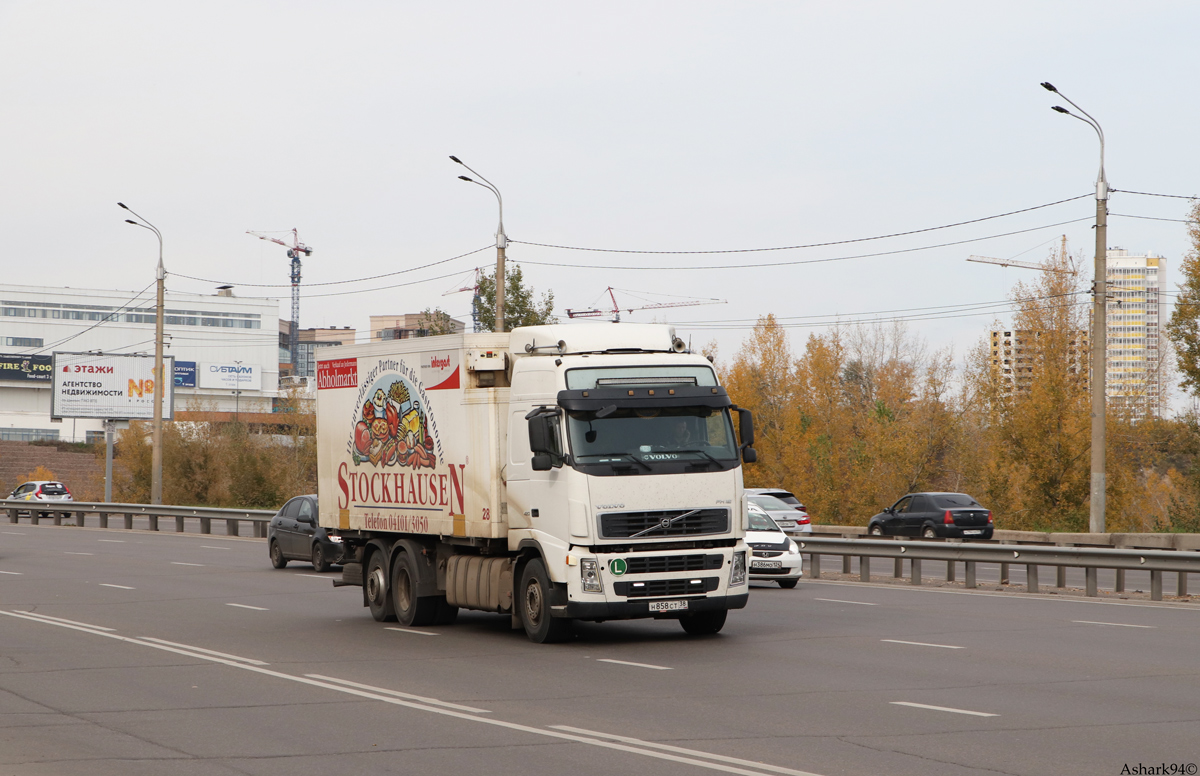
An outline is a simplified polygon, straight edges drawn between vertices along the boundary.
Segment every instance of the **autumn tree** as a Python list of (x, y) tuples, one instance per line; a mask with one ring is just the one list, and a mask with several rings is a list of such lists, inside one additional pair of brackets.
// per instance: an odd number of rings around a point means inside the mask
[[(530, 326), (554, 323), (558, 320), (553, 315), (553, 291), (547, 291), (537, 300), (533, 287), (524, 284), (522, 270), (519, 264), (509, 264), (505, 273), (504, 314), (506, 331), (521, 326)], [(483, 331), (495, 331), (495, 271), (490, 274), (484, 273), (479, 282), (479, 297), (476, 303), (479, 325)]]
[(1088, 382), (1088, 327), (1076, 262), (1068, 255), (1065, 244), (1045, 260), (1037, 281), (1017, 283), (1011, 297), (1016, 312), (1008, 335), (1013, 347), (1007, 352), (1000, 340), (985, 339), (970, 353), (967, 377), (982, 437), (979, 454), (986, 458), (975, 467), (974, 494), (992, 509), (999, 528), (1085, 530), (1088, 516), (1090, 429)]
[(1178, 368), (1181, 373), (1181, 387), (1196, 396), (1200, 396), (1200, 201), (1196, 201), (1190, 212), (1188, 230), (1191, 246), (1180, 266), (1182, 282), (1178, 284), (1179, 292), (1172, 315), (1165, 329), (1167, 336), (1175, 347)]

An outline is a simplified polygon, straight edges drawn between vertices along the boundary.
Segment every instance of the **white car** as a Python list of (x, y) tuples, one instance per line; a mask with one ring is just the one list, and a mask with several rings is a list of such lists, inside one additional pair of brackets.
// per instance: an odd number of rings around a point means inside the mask
[(808, 514), (774, 496), (747, 492), (746, 497), (749, 503), (759, 508), (775, 521), (779, 528), (788, 533), (812, 533), (812, 528), (810, 518)]
[[(31, 481), (19, 485), (7, 498), (11, 499), (41, 502), (56, 501), (73, 501), (72, 495), (67, 487), (62, 482), (54, 481)], [(48, 512), (39, 512), (39, 516), (47, 516)]]
[(784, 589), (795, 588), (802, 575), (802, 556), (796, 542), (786, 535), (765, 511), (750, 502), (748, 506), (749, 528), (744, 539), (752, 551), (749, 573), (751, 580), (775, 581)]

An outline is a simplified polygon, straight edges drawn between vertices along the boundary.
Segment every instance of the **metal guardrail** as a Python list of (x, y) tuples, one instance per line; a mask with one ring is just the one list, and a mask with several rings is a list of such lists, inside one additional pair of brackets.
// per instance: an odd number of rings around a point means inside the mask
[(858, 557), (860, 581), (870, 581), (870, 559), (885, 558), (894, 560), (894, 577), (902, 577), (902, 562), (909, 560), (911, 585), (922, 585), (922, 560), (947, 562), (947, 581), (955, 581), (955, 564), (962, 562), (965, 567), (965, 587), (976, 588), (976, 564), (981, 563), (999, 564), (1001, 568), (1001, 583), (1007, 583), (1009, 565), (1026, 565), (1027, 590), (1039, 592), (1038, 568), (1042, 565), (1057, 567), (1057, 587), (1065, 587), (1065, 570), (1069, 567), (1085, 569), (1086, 596), (1098, 596), (1097, 569), (1115, 569), (1118, 576), (1118, 593), (1123, 589), (1124, 572), (1130, 570), (1148, 570), (1151, 575), (1151, 600), (1162, 600), (1162, 572), (1178, 572), (1177, 595), (1187, 596), (1187, 573), (1200, 573), (1200, 552), (1185, 550), (1136, 549), (979, 543), (956, 541), (901, 541), (893, 540), (803, 536), (794, 537), (802, 552), (810, 555), (809, 578), (819, 578), (821, 573), (821, 555), (842, 556), (842, 573), (850, 574), (851, 558)]
[(200, 534), (211, 534), (212, 520), (225, 521), (227, 535), (240, 536), (240, 523), (250, 523), (254, 538), (265, 538), (267, 526), (276, 512), (269, 510), (243, 510), (180, 506), (93, 502), (30, 501), (24, 500), (0, 499), (0, 508), (6, 512), (10, 523), (18, 523), (21, 513), (27, 513), (32, 524), (37, 525), (43, 519), (52, 520), (54, 525), (62, 525), (64, 520), (73, 517), (75, 526), (85, 527), (87, 514), (98, 515), (99, 527), (108, 529), (111, 516), (122, 516), (124, 529), (132, 529), (135, 516), (148, 518), (150, 530), (159, 531), (159, 518), (175, 518), (175, 532), (185, 532), (185, 520), (192, 519), (199, 520)]

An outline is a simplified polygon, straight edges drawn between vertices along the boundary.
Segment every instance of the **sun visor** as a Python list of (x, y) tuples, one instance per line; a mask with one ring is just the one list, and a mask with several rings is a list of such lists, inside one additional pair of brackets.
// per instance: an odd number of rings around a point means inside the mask
[(731, 407), (732, 403), (723, 387), (684, 385), (663, 385), (651, 387), (646, 386), (630, 387), (607, 387), (584, 390), (559, 390), (557, 397), (558, 405), (569, 411), (595, 411), (607, 406), (615, 406), (619, 408), (648, 407), (689, 407), (702, 406), (717, 409)]

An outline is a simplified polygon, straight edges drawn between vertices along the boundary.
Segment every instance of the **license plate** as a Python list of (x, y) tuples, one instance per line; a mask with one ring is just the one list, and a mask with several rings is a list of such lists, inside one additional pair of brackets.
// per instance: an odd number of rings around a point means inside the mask
[(654, 612), (660, 612), (684, 610), (688, 609), (688, 600), (675, 600), (673, 601), (657, 601), (649, 602), (649, 611)]
[(774, 560), (753, 560), (751, 564), (751, 569), (782, 569), (782, 561)]
[(983, 531), (980, 529), (973, 530), (963, 530), (963, 535), (981, 535)]

